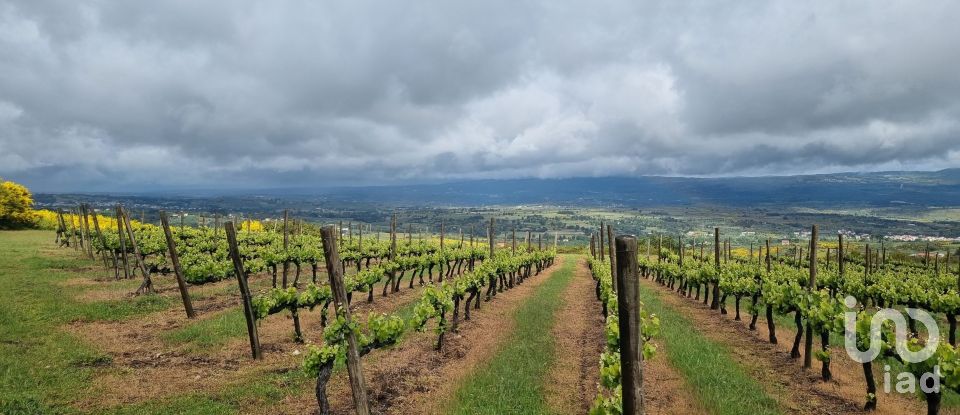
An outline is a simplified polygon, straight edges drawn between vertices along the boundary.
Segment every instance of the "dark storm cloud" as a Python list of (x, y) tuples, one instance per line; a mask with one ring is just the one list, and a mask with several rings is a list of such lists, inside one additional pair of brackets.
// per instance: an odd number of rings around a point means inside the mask
[(960, 37), (960, 5), (955, 2), (738, 2), (608, 1), (592, 2), (509, 1), (466, 4), (456, 2), (164, 1), (166, 2), (0, 1), (0, 176), (23, 180), (41, 190), (100, 190), (138, 187), (315, 185), (477, 178), (663, 174), (700, 175), (757, 174), (890, 169), (933, 169), (960, 166), (960, 56), (954, 44)]

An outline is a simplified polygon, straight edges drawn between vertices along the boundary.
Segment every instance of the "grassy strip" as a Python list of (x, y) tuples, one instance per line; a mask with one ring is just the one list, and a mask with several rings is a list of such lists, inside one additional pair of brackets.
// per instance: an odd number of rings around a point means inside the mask
[(660, 339), (665, 348), (659, 358), (664, 355), (673, 367), (679, 371), (704, 408), (713, 414), (738, 414), (749, 413), (755, 415), (781, 413), (776, 400), (767, 395), (762, 386), (745, 371), (730, 355), (725, 347), (709, 340), (696, 330), (691, 322), (676, 310), (660, 301), (658, 292), (641, 284), (641, 298), (647, 310), (660, 316), (661, 322), (661, 332)]
[(459, 414), (548, 413), (549, 409), (544, 399), (544, 383), (554, 358), (554, 338), (549, 333), (555, 321), (554, 314), (560, 303), (560, 295), (572, 279), (576, 258), (566, 257), (562, 266), (521, 305), (513, 316), (516, 328), (495, 356), (473, 376), (462, 385), (457, 392), (451, 413)]
[(82, 258), (71, 249), (57, 250), (53, 247), (54, 233), (47, 231), (24, 231), (20, 232), (0, 232), (0, 302), (0, 414), (38, 413), (72, 413), (65, 405), (83, 394), (90, 393), (90, 381), (95, 366), (110, 359), (73, 336), (67, 334), (59, 327), (75, 321), (121, 320), (167, 308), (176, 303), (171, 298), (153, 295), (110, 301), (87, 302), (74, 300), (75, 294), (91, 288), (62, 284), (72, 278), (93, 278), (95, 270), (89, 268), (92, 262)]

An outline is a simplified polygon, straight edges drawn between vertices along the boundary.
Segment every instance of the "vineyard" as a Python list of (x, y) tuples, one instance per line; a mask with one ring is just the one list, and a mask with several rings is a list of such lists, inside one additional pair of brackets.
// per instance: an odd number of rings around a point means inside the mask
[[(49, 332), (64, 331), (83, 347), (57, 364), (67, 376), (78, 376), (81, 396), (65, 390), (52, 395), (23, 385), (52, 381), (26, 374), (5, 383), (14, 394), (3, 395), (3, 413), (674, 413), (957, 413), (960, 403), (960, 355), (957, 351), (957, 315), (960, 311), (960, 270), (949, 254), (897, 259), (882, 246), (821, 238), (814, 226), (808, 246), (771, 247), (769, 240), (755, 246), (734, 246), (715, 229), (713, 241), (654, 235), (641, 239), (615, 235), (613, 227), (602, 225), (579, 254), (558, 254), (555, 241), (530, 231), (498, 231), (496, 218), (485, 219), (483, 232), (448, 234), (441, 223), (435, 233), (415, 234), (391, 217), (385, 230), (354, 223), (320, 226), (286, 217), (269, 223), (253, 219), (206, 220), (191, 227), (159, 211), (159, 225), (133, 219), (123, 205), (97, 211), (83, 205), (71, 211), (39, 212), (49, 231), (39, 233), (33, 248), (50, 258), (39, 262), (44, 275), (66, 275), (50, 287), (74, 299), (51, 300), (42, 310), (58, 310), (65, 320)], [(6, 310), (11, 320), (24, 321), (24, 331), (46, 326)], [(850, 344), (858, 351), (875, 351), (877, 360), (854, 361)], [(930, 349), (922, 361), (903, 358)], [(932, 328), (942, 329), (944, 336), (930, 339)], [(904, 310), (902, 323), (887, 313)], [(41, 276), (21, 284), (47, 284)], [(909, 390), (902, 376), (916, 380)], [(4, 347), (25, 347), (11, 340)]]

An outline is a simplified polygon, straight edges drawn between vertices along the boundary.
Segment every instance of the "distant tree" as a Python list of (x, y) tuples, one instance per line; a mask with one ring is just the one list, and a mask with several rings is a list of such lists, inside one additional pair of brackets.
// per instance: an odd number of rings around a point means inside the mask
[(0, 178), (0, 229), (18, 229), (31, 227), (35, 225), (35, 216), (32, 209), (33, 203), (32, 195), (27, 188), (17, 183), (10, 181), (5, 181)]

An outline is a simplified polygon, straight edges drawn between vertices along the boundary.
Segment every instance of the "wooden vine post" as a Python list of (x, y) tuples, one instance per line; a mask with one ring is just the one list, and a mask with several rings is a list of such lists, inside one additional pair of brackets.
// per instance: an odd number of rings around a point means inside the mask
[(134, 251), (135, 259), (143, 276), (143, 281), (135, 293), (136, 295), (147, 293), (151, 293), (153, 289), (151, 278), (144, 262), (128, 216), (122, 207), (120, 207), (120, 212), (132, 246)]
[[(812, 227), (809, 251), (809, 279), (807, 289), (808, 294), (815, 291), (816, 278), (817, 274), (818, 226), (814, 224)], [(812, 368), (813, 327), (809, 319), (806, 326), (806, 334), (804, 356), (804, 368)]]
[(516, 230), (514, 227), (511, 232), (512, 238), (512, 254), (516, 255)]
[(643, 347), (640, 329), (639, 290), (637, 254), (637, 242), (635, 237), (631, 235), (616, 236), (615, 243), (617, 270), (616, 277), (621, 288), (617, 293), (620, 338), (623, 415), (640, 415), (644, 413), (644, 403), (642, 389), (643, 378), (642, 369), (642, 351)]
[[(349, 308), (347, 304), (347, 296), (343, 280), (343, 272), (341, 267), (337, 266), (340, 262), (334, 225), (326, 225), (321, 230), (321, 235), (326, 265), (334, 298), (335, 309), (339, 315), (342, 311), (347, 326), (351, 326), (351, 317)], [(346, 335), (347, 345), (347, 366), (355, 408), (358, 415), (369, 415), (370, 413), (366, 387), (361, 364), (356, 335), (351, 329)]]
[(80, 246), (82, 245), (81, 239), (76, 235), (78, 234), (76, 226), (76, 219), (75, 221), (76, 215), (71, 208), (70, 212), (71, 224), (71, 233), (73, 241), (75, 251), (78, 251)]
[(597, 259), (596, 254), (596, 240), (595, 235), (591, 234), (590, 241), (590, 247), (591, 257), (595, 260)]
[(122, 218), (121, 208), (119, 204), (116, 205), (116, 219), (121, 256), (124, 268), (124, 278), (131, 278), (132, 276), (129, 264), (124, 233), (124, 222)]
[(843, 234), (838, 234), (838, 239), (839, 241), (837, 251), (838, 270), (841, 281), (843, 281), (845, 269), (844, 252)]
[[(396, 261), (397, 245), (397, 220), (395, 212), (391, 217), (390, 226), (390, 248), (389, 257), (390, 261)], [(391, 270), (389, 281), (393, 282), (393, 287), (392, 292), (396, 293), (399, 291), (400, 281), (402, 278), (402, 271), (400, 277), (396, 276), (395, 272)]]
[(235, 273), (241, 294), (249, 340), (251, 348), (252, 356), (255, 360), (263, 360), (254, 313), (247, 278), (237, 244), (236, 232), (232, 222), (226, 222), (225, 227), (229, 250), (229, 254), (233, 263)]
[[(612, 288), (614, 292), (618, 291), (619, 284), (617, 280), (617, 266), (616, 268), (617, 261), (614, 244), (609, 244), (610, 265), (612, 280)], [(613, 241), (613, 232), (612, 225), (607, 225), (607, 233), (608, 241)]]
[(195, 318), (196, 315), (192, 305), (192, 302), (189, 296), (188, 289), (183, 274), (179, 259), (179, 257), (169, 224), (167, 214), (162, 209), (159, 213), (161, 223), (167, 244), (169, 255), (174, 272), (182, 299), (183, 304), (188, 318)]
[(82, 210), (80, 206), (76, 207), (78, 208), (73, 209), (74, 215), (77, 219), (77, 225), (80, 235), (80, 242), (79, 246), (83, 254), (86, 255), (87, 253), (86, 246), (87, 248), (87, 236), (83, 227), (83, 223), (82, 219), (81, 210)]
[[(766, 307), (766, 317), (769, 335), (769, 342), (772, 344), (777, 344), (778, 340), (776, 336), (774, 318), (772, 305), (768, 303)], [(772, 266), (770, 250), (770, 239), (766, 239), (766, 254), (765, 258), (766, 272), (768, 276), (771, 272), (771, 266)]]
[(719, 228), (715, 226), (714, 248), (715, 266), (717, 274), (717, 280), (719, 281), (713, 283), (713, 296), (710, 307), (711, 310), (716, 310), (720, 308), (719, 296), (720, 292), (719, 283), (720, 261), (720, 235)]
[(89, 222), (88, 209), (85, 204), (81, 204), (80, 208), (82, 215), (82, 225), (83, 229), (87, 236), (87, 253), (90, 259), (95, 259), (94, 254), (93, 240), (93, 236), (91, 235)]
[(285, 209), (283, 219), (283, 248), (284, 254), (282, 270), (282, 287), (285, 288), (287, 287), (288, 283), (289, 261), (287, 260), (288, 254), (289, 237), (288, 232), (288, 210)]
[[(602, 220), (600, 224), (599, 239), (599, 247), (598, 252), (597, 252), (600, 260), (603, 260), (603, 256), (605, 255), (604, 248), (604, 224)], [(607, 242), (611, 242), (613, 241), (609, 241)]]
[[(104, 252), (103, 252), (105, 264), (107, 263), (106, 250), (107, 245), (106, 242), (105, 237), (99, 225), (98, 215), (94, 212), (92, 219), (94, 226), (95, 231), (100, 239), (101, 244), (104, 248)], [(115, 252), (113, 252), (113, 261), (115, 272), (115, 278), (119, 280), (119, 271), (117, 262), (117, 258)]]
[(495, 251), (495, 243), (494, 239), (495, 235), (495, 222), (494, 217), (490, 219), (488, 236), (489, 242), (489, 256), (492, 261)]

